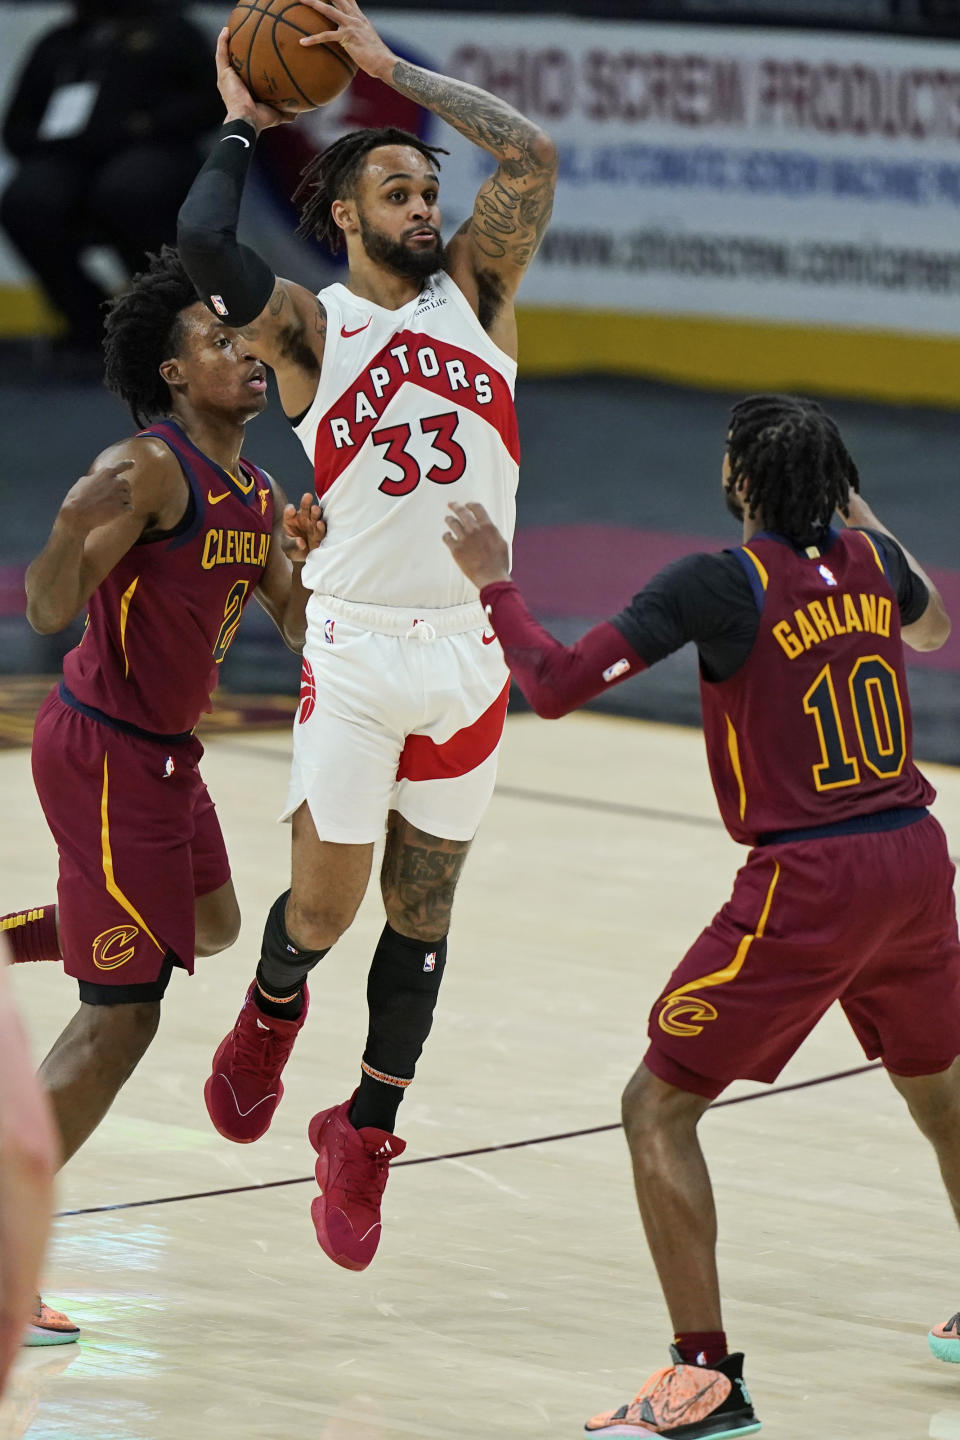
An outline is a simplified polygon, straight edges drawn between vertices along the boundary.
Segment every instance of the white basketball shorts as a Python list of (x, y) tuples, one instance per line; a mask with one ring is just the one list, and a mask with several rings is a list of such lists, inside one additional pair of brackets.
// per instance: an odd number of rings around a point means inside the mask
[(369, 843), (383, 836), (388, 810), (395, 809), (414, 826), (440, 839), (471, 840), (492, 795), (509, 691), (509, 676), (499, 643), (488, 629), (480, 603), (440, 610), (383, 609), (314, 594), (308, 603), (308, 633), (304, 649), (300, 705), (293, 729), (293, 756), (288, 800), (282, 819), (287, 820), (306, 800), (320, 840), (342, 843)]

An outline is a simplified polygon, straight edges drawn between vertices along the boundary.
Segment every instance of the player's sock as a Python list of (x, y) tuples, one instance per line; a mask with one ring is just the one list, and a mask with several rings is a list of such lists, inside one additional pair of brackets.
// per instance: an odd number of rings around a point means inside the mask
[(0, 933), (6, 934), (10, 946), (12, 963), (44, 961), (58, 961), (62, 958), (58, 933), (56, 903), (12, 913), (0, 917)]
[(303, 986), (307, 975), (329, 950), (307, 950), (294, 944), (286, 931), (284, 918), (289, 889), (277, 898), (268, 915), (264, 931), (260, 959), (256, 973), (255, 1003), (266, 1014), (276, 1018), (293, 1020), (299, 1018), (304, 1004)]
[(393, 1133), (400, 1102), (413, 1077), (417, 1061), (432, 1025), (434, 1009), (446, 961), (446, 938), (427, 942), (402, 936), (386, 924), (370, 967), (367, 989), (369, 1026), (360, 1084), (348, 1118), (356, 1129), (371, 1126)]
[(712, 1369), (729, 1354), (725, 1332), (682, 1332), (674, 1336), (674, 1345), (683, 1363)]
[(262, 974), (262, 966), (258, 965), (256, 975), (256, 987), (254, 998), (257, 1008), (265, 1014), (276, 1018), (293, 1020), (298, 1018), (302, 1012), (304, 1003), (304, 982), (299, 982), (286, 994), (278, 995), (270, 991)]

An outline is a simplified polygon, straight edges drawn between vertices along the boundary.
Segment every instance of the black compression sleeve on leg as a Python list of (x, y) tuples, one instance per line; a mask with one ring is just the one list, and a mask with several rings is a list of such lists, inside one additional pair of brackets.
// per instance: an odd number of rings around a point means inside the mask
[(414, 1074), (416, 1064), (432, 1026), (435, 1005), (446, 962), (447, 938), (427, 942), (400, 935), (388, 923), (383, 931), (369, 971), (367, 990), (369, 1026), (359, 1088), (349, 1116), (354, 1127), (373, 1126), (392, 1133), (401, 1099)]
[(329, 950), (308, 950), (295, 946), (286, 931), (284, 920), (286, 904), (290, 890), (279, 896), (271, 908), (264, 929), (260, 961), (257, 970), (257, 980), (270, 995), (282, 998), (295, 993), (302, 985), (307, 975)]
[(276, 277), (263, 259), (254, 251), (236, 240), (243, 189), (257, 136), (253, 125), (240, 119), (224, 126), (182, 205), (178, 219), (177, 243), (181, 260), (203, 303), (233, 328), (247, 325), (261, 313), (273, 292)]

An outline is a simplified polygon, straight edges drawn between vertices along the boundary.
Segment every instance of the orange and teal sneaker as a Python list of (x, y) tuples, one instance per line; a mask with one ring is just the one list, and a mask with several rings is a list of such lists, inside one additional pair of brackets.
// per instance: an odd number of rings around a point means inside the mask
[(21, 1345), (28, 1347), (62, 1345), (76, 1342), (81, 1334), (80, 1329), (63, 1313), (49, 1307), (37, 1295), (33, 1315), (25, 1330)]
[(960, 1311), (945, 1322), (934, 1326), (928, 1334), (929, 1348), (936, 1358), (949, 1363), (960, 1363)]
[(595, 1416), (586, 1423), (586, 1436), (643, 1438), (662, 1436), (688, 1440), (713, 1440), (717, 1437), (737, 1437), (756, 1433), (761, 1427), (742, 1377), (743, 1353), (728, 1355), (713, 1368), (684, 1364), (675, 1348), (671, 1346), (673, 1365), (655, 1372), (630, 1403), (615, 1411)]

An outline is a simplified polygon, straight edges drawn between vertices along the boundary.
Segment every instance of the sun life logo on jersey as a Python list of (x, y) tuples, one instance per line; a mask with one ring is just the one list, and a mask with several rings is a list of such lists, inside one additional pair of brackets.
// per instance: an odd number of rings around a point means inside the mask
[(132, 959), (135, 953), (135, 941), (140, 932), (137, 926), (127, 924), (113, 927), (103, 932), (94, 939), (92, 947), (92, 957), (94, 965), (101, 970), (114, 970)]
[(825, 564), (821, 564), (818, 568), (818, 572), (824, 580), (828, 587), (836, 587), (838, 583), (832, 571)]

